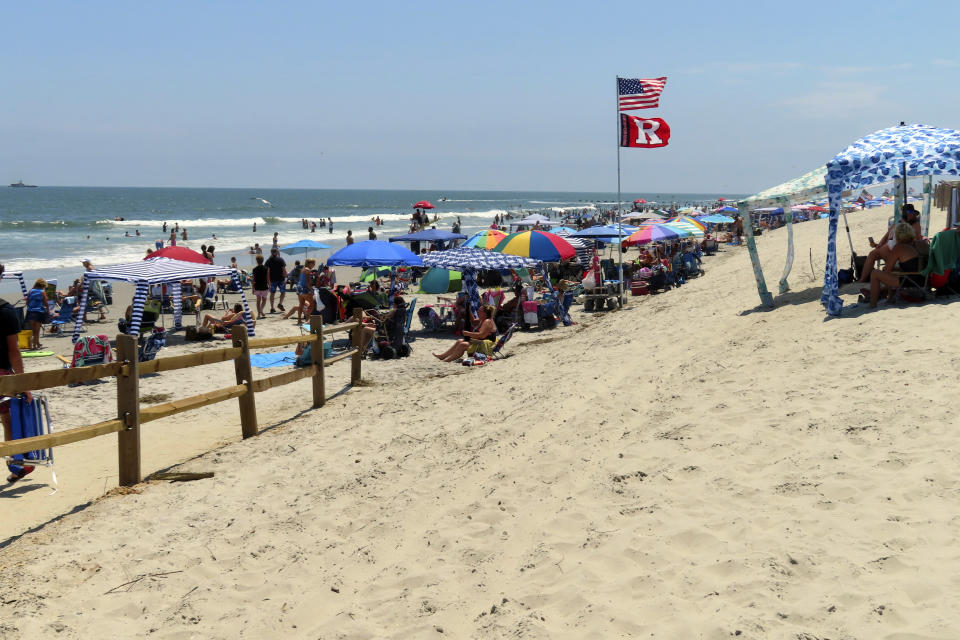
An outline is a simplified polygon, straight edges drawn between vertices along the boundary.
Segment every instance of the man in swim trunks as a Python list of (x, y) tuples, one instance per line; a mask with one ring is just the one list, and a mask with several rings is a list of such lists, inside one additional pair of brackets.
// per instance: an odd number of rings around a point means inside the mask
[(271, 256), (266, 260), (265, 265), (268, 269), (271, 313), (276, 313), (274, 302), (275, 294), (279, 288), (280, 294), (279, 304), (277, 306), (281, 312), (285, 310), (283, 304), (285, 293), (286, 265), (285, 261), (280, 257), (278, 249), (271, 249)]

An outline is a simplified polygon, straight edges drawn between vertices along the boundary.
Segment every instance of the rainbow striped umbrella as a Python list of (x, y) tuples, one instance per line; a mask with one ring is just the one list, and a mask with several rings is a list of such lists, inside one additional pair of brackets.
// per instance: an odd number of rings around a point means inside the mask
[(651, 225), (643, 225), (635, 232), (622, 241), (625, 246), (647, 244), (653, 242), (674, 240), (682, 236), (682, 231), (664, 224), (655, 224)]
[(525, 231), (510, 234), (500, 241), (493, 250), (497, 252), (519, 256), (527, 257), (545, 262), (557, 262), (576, 256), (574, 247), (563, 238), (552, 233), (540, 231)]
[(685, 223), (690, 224), (702, 230), (707, 230), (704, 224), (692, 217), (686, 216), (677, 216), (679, 217), (670, 218), (664, 221), (666, 223)]
[(508, 235), (498, 230), (490, 229), (486, 229), (475, 234), (468, 239), (461, 246), (465, 247), (492, 250)]

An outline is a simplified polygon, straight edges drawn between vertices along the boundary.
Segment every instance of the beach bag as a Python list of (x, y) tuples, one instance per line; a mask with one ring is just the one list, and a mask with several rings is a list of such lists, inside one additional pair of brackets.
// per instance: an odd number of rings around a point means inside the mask
[(525, 301), (522, 303), (523, 319), (526, 324), (533, 325), (537, 325), (539, 321), (539, 316), (538, 312), (539, 306), (536, 301)]
[(853, 269), (840, 269), (837, 276), (838, 284), (841, 285), (848, 284), (853, 282)]
[(394, 359), (397, 355), (396, 351), (393, 346), (390, 345), (389, 341), (383, 340), (378, 342), (379, 354), (380, 358), (385, 360)]

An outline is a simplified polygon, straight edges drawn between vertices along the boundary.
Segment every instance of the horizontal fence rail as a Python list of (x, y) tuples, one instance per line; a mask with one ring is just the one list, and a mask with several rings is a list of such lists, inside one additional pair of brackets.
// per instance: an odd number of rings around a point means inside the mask
[[(234, 399), (239, 402), (243, 438), (257, 435), (258, 427), (254, 394), (307, 378), (313, 379), (313, 407), (318, 408), (325, 404), (325, 368), (348, 357), (352, 361), (350, 384), (355, 385), (360, 379), (362, 354), (360, 348), (362, 311), (357, 310), (354, 321), (324, 328), (321, 316), (311, 316), (311, 333), (307, 335), (250, 339), (244, 324), (234, 327), (232, 333), (233, 346), (190, 354), (164, 357), (138, 363), (136, 337), (121, 334), (117, 338), (118, 361), (105, 364), (20, 374), (0, 377), (0, 396), (15, 396), (28, 390), (35, 391), (111, 377), (117, 377), (117, 418), (93, 424), (39, 436), (0, 442), (0, 456), (6, 456), (78, 442), (113, 433), (118, 433), (119, 478), (121, 486), (132, 486), (142, 479), (141, 468), (140, 425), (206, 406)], [(156, 405), (140, 407), (139, 378), (146, 375), (218, 363), (234, 361), (236, 384), (211, 391)], [(249, 350), (285, 346), (295, 344), (311, 345), (311, 365), (253, 381)], [(351, 331), (351, 348), (330, 358), (323, 358), (323, 340), (326, 335)]]

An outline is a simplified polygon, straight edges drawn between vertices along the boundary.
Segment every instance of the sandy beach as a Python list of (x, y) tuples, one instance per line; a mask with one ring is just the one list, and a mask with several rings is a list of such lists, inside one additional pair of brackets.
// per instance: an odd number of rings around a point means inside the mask
[[(855, 307), (857, 287), (844, 287), (845, 314), (829, 320), (819, 303), (826, 249), (826, 219), (795, 226), (796, 257), (790, 287), (773, 310), (761, 310), (745, 248), (723, 246), (720, 255), (703, 259), (706, 275), (664, 295), (635, 297), (622, 312), (576, 315), (574, 327), (519, 334), (505, 348), (511, 357), (476, 369), (439, 363), (429, 354), (453, 338), (417, 334), (412, 356), (402, 361), (363, 361), (364, 385), (339, 392), (349, 382), (348, 364), (328, 369), (328, 406), (310, 411), (310, 382), (303, 381), (256, 395), (262, 435), (241, 442), (237, 404), (230, 401), (143, 426), (144, 474), (169, 468), (216, 473), (211, 479), (179, 483), (152, 481), (117, 491), (116, 437), (112, 435), (57, 449), (59, 491), (51, 496), (46, 469), (0, 492), (0, 637), (252, 638), (279, 632), (291, 638), (744, 638), (932, 640), (959, 637), (956, 519), (960, 506), (952, 396), (958, 351), (951, 299), (907, 306)], [(115, 416), (115, 382), (49, 391), (55, 428), (64, 429)], [(144, 378), (140, 391), (159, 402), (234, 383), (231, 363)], [(770, 289), (775, 292), (786, 254), (786, 231), (777, 229), (756, 239)], [(854, 244), (865, 254), (867, 236), (882, 236), (890, 207), (850, 215)], [(256, 326), (261, 336), (295, 334), (292, 322), (271, 318)], [(205, 342), (168, 348), (164, 356), (210, 347)], [(846, 239), (838, 237), (839, 265), (850, 262)], [(69, 353), (69, 337), (48, 345)], [(32, 359), (27, 370), (54, 367)]]

